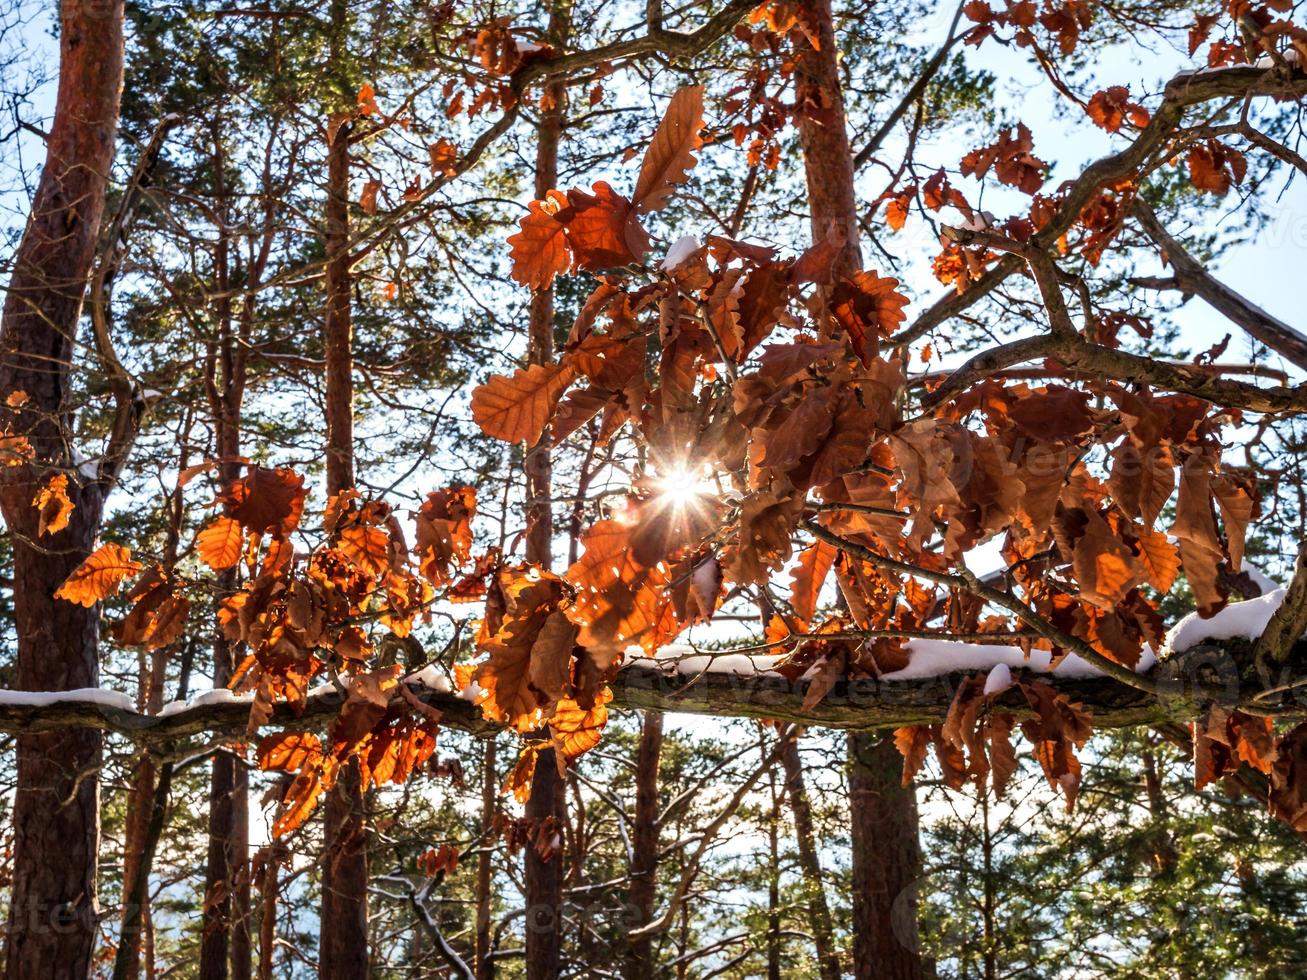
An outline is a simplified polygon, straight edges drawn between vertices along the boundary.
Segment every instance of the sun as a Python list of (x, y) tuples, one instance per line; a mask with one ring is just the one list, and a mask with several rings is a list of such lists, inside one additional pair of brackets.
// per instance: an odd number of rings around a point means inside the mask
[(660, 497), (670, 506), (683, 507), (695, 504), (700, 497), (717, 495), (717, 487), (707, 474), (706, 467), (696, 467), (688, 465), (680, 465), (668, 469), (661, 473), (654, 484)]

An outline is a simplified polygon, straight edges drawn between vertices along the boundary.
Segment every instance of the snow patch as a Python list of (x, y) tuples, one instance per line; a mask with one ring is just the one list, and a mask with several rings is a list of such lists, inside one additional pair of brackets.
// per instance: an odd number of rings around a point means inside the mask
[(217, 688), (202, 692), (184, 701), (176, 700), (165, 704), (158, 713), (158, 717), (166, 717), (189, 709), (212, 705), (253, 702), (253, 692), (239, 694), (227, 688)]
[(665, 272), (669, 272), (675, 269), (701, 248), (698, 239), (692, 235), (687, 235), (678, 239), (669, 249), (660, 267)]
[(42, 707), (60, 703), (87, 703), (127, 711), (134, 711), (136, 706), (134, 698), (124, 693), (102, 688), (83, 688), (64, 691), (42, 692), (10, 691), (0, 691), (0, 706), (25, 706)]
[[(905, 645), (911, 657), (907, 668), (884, 675), (885, 680), (913, 680), (934, 677), (958, 671), (994, 670), (1001, 665), (1010, 669), (1021, 669), (1072, 679), (1103, 676), (1103, 672), (1074, 653), (1066, 655), (1056, 667), (1051, 667), (1052, 653), (1045, 650), (1032, 650), (1028, 657), (1019, 646), (974, 644), (946, 640), (914, 639)], [(1135, 672), (1146, 673), (1157, 662), (1157, 656), (1147, 646), (1141, 653)]]
[(1209, 619), (1203, 619), (1195, 612), (1184, 617), (1168, 633), (1162, 649), (1162, 658), (1190, 649), (1209, 640), (1252, 639), (1261, 636), (1274, 613), (1283, 601), (1286, 589), (1277, 588), (1259, 597), (1235, 603), (1227, 606)]
[(983, 691), (984, 696), (989, 697), (1003, 692), (1010, 688), (1013, 683), (1010, 667), (1005, 663), (997, 663), (990, 671), (986, 679)]

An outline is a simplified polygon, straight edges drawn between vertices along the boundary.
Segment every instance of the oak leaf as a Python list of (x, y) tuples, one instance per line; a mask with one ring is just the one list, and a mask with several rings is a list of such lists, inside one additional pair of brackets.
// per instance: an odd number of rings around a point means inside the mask
[(638, 221), (633, 204), (603, 180), (592, 184), (592, 194), (574, 188), (567, 192), (569, 207), (562, 215), (566, 220), (567, 239), (573, 254), (575, 267), (593, 272), (641, 263), (650, 246), (650, 238)]
[(197, 534), (196, 541), (197, 552), (201, 560), (211, 569), (219, 571), (234, 567), (240, 560), (244, 544), (244, 533), (240, 522), (233, 518), (219, 515)]
[(246, 476), (233, 482), (217, 499), (224, 504), (227, 514), (238, 521), (244, 528), (257, 534), (270, 533), (283, 537), (298, 526), (307, 493), (302, 476), (287, 468), (267, 468), (255, 465), (251, 467)]
[(560, 191), (550, 190), (545, 199), (529, 202), (527, 215), (519, 220), (520, 231), (507, 239), (512, 264), (511, 277), (520, 284), (536, 290), (549, 288), (555, 276), (566, 274), (571, 267), (572, 255), (566, 234), (566, 227), (557, 217), (560, 210), (567, 207), (567, 199)]
[(701, 131), (703, 127), (703, 85), (684, 86), (673, 95), (645, 153), (633, 195), (633, 202), (637, 213), (647, 213), (659, 210), (665, 206), (675, 186), (684, 183), (697, 162), (694, 153), (702, 144)]
[(142, 568), (141, 564), (131, 559), (130, 549), (109, 541), (94, 552), (73, 571), (55, 593), (55, 597), (79, 604), (89, 608), (116, 592), (124, 580), (139, 573)]
[(907, 297), (897, 291), (899, 280), (889, 277), (883, 277), (867, 269), (836, 284), (830, 296), (830, 312), (845, 331), (853, 351), (865, 366), (870, 366), (873, 358), (878, 351), (880, 339), (890, 337), (905, 320), (903, 309), (908, 303)]
[(473, 390), (471, 405), (474, 419), (486, 435), (508, 442), (524, 442), (534, 446), (548, 423), (564, 391), (575, 377), (575, 368), (569, 360), (553, 364), (535, 364), (515, 372), (512, 376), (496, 375)]
[(54, 474), (41, 486), (32, 503), (38, 510), (38, 537), (48, 534), (55, 534), (67, 527), (75, 506), (67, 495), (68, 477), (63, 474)]
[(838, 549), (822, 539), (800, 552), (795, 569), (791, 574), (791, 605), (796, 615), (809, 623), (813, 618), (822, 586), (838, 553)]

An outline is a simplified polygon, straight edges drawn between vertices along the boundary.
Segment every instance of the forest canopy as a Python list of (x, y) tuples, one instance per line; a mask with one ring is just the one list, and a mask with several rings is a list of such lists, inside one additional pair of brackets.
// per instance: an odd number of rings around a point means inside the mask
[(907, 3), (555, 0), (540, 4), (358, 0), (251, 3), (0, 0), (0, 272), (6, 285), (0, 336), (0, 710), (6, 977), (627, 977), (1285, 976), (1302, 965), (1307, 818), (1307, 333), (1300, 331), (1307, 29), (1293, 0)]

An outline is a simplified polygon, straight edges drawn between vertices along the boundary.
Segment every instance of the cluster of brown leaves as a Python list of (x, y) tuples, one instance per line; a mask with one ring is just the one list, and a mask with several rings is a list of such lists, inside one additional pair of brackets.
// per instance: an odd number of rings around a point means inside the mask
[[(1014, 715), (996, 705), (1005, 692), (985, 693), (985, 675), (971, 676), (960, 685), (944, 722), (940, 725), (906, 727), (895, 731), (895, 742), (904, 758), (903, 785), (907, 786), (924, 763), (928, 747), (933, 745), (945, 782), (956, 790), (970, 779), (982, 790), (991, 780), (996, 794), (1001, 797), (1018, 766), (1010, 735), (1017, 724)], [(1032, 716), (1021, 723), (1022, 732), (1030, 743), (1050, 785), (1065, 795), (1068, 812), (1074, 805), (1081, 778), (1081, 767), (1074, 750), (1082, 747), (1093, 729), (1089, 712), (1042, 681), (1018, 681), (1016, 686), (1024, 696)]]

